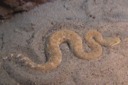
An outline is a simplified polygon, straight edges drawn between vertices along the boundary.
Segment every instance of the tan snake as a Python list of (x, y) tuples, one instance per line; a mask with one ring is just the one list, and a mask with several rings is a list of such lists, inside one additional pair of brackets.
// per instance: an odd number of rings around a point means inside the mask
[(50, 57), (46, 63), (44, 64), (40, 64), (34, 63), (31, 59), (26, 56), (22, 55), (24, 54), (20, 54), (16, 56), (15, 57), (12, 53), (11, 57), (14, 58), (19, 58), (20, 61), (24, 61), (25, 65), (27, 65), (33, 69), (37, 70), (38, 71), (46, 72), (56, 68), (59, 66), (62, 60), (62, 54), (59, 46), (63, 43), (65, 42), (69, 44), (71, 49), (75, 56), (76, 56), (81, 59), (92, 60), (92, 59), (96, 59), (100, 57), (102, 53), (102, 49), (101, 45), (108, 46), (112, 46), (116, 45), (120, 43), (120, 38), (118, 37), (112, 38), (108, 38), (104, 39), (101, 33), (96, 30), (89, 30), (84, 37), (87, 42), (88, 46), (91, 48), (91, 52), (88, 52), (84, 50), (83, 45), (82, 39), (76, 32), (66, 29), (62, 29), (64, 30), (60, 30), (52, 34), (51, 35), (48, 39), (47, 47), (47, 51)]

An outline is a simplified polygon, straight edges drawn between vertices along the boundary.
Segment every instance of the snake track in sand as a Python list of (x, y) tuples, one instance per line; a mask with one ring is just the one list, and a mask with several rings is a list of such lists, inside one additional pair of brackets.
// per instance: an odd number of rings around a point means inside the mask
[(32, 69), (34, 69), (38, 71), (46, 72), (56, 68), (58, 67), (62, 60), (62, 54), (59, 46), (63, 43), (68, 43), (71, 49), (71, 50), (74, 54), (76, 56), (81, 59), (83, 59), (90, 60), (95, 59), (100, 57), (102, 53), (102, 49), (101, 45), (108, 46), (112, 46), (116, 45), (120, 43), (120, 39), (119, 37), (111, 38), (106, 38), (104, 39), (101, 33), (96, 30), (89, 30), (84, 37), (87, 42), (88, 46), (91, 48), (91, 52), (86, 52), (83, 47), (83, 43), (81, 37), (75, 32), (70, 30), (64, 29), (62, 30), (60, 30), (52, 34), (51, 35), (48, 39), (47, 47), (47, 51), (50, 57), (46, 63), (44, 64), (40, 64), (34, 63), (31, 59), (26, 56), (22, 55), (24, 54), (20, 54), (16, 56), (15, 57), (12, 53), (12, 55), (7, 58), (8, 59), (10, 57), (12, 58), (10, 59), (17, 58), (21, 61), (24, 61), (24, 64), (28, 66)]

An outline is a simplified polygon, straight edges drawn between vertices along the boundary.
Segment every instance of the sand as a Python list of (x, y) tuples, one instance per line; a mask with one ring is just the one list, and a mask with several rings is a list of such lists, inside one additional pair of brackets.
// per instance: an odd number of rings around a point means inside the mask
[[(1, 51), (0, 60), (0, 85), (128, 85), (128, 71), (127, 73), (128, 67), (128, 28), (127, 30), (128, 24), (128, 17), (127, 19), (128, 13), (127, 7), (128, 1), (126, 0), (54, 0), (54, 1), (43, 4), (27, 12), (20, 13), (5, 21), (1, 21), (0, 26), (0, 53)], [(46, 59), (45, 52), (45, 42), (48, 36), (52, 33), (60, 29), (61, 26), (69, 27), (67, 28), (76, 32), (83, 38), (84, 34), (86, 33), (91, 29), (95, 29), (102, 33), (104, 37), (105, 36), (111, 37), (112, 36), (119, 36), (121, 39), (121, 43), (111, 48), (107, 47), (103, 47), (103, 52), (101, 56), (101, 59), (97, 59), (89, 61), (80, 59), (75, 56), (74, 55), (69, 48), (67, 44), (62, 44), (60, 47), (62, 51), (63, 55), (63, 59), (61, 65), (56, 69), (50, 72), (46, 73), (42, 73), (31, 69), (24, 66), (20, 63), (7, 62), (3, 64), (2, 58), (4, 58), (7, 56), (4, 54), (13, 52), (20, 53), (22, 52), (28, 55), (34, 62), (39, 63), (45, 63)], [(89, 50), (85, 42), (84, 44), (85, 49)]]

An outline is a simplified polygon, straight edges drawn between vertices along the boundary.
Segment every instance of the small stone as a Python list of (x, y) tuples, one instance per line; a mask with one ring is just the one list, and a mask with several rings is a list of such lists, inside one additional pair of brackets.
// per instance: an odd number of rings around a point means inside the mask
[(19, 54), (15, 57), (19, 58), (23, 55), (21, 54)]
[(15, 54), (10, 54), (10, 57), (13, 57), (14, 55)]
[(4, 57), (3, 60), (7, 60), (8, 58), (9, 57)]

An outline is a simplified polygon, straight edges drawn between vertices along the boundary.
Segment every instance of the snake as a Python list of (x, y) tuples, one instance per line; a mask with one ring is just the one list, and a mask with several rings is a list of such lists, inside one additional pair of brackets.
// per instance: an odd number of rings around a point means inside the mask
[(121, 40), (120, 39), (118, 36), (114, 37), (106, 37), (104, 38), (102, 34), (98, 31), (93, 29), (94, 30), (90, 30), (84, 35), (84, 39), (88, 46), (88, 47), (92, 50), (88, 52), (88, 51), (84, 49), (84, 46), (83, 41), (79, 34), (74, 31), (67, 29), (61, 29), (51, 34), (48, 38), (46, 45), (46, 52), (48, 53), (49, 57), (49, 58), (46, 63), (40, 64), (38, 64), (34, 62), (29, 58), (23, 54), (16, 54), (18, 55), (11, 54), (10, 57), (5, 58), (5, 60), (9, 58), (10, 59), (17, 58), (21, 61), (24, 61), (24, 64), (32, 69), (43, 72), (47, 72), (52, 70), (58, 67), (60, 64), (62, 60), (62, 53), (60, 49), (60, 45), (63, 43), (67, 43), (68, 44), (70, 49), (76, 57), (81, 58), (79, 59), (89, 60), (100, 59), (101, 54), (102, 56), (102, 50), (103, 52), (102, 46), (106, 46), (111, 47), (116, 45), (120, 43)]

